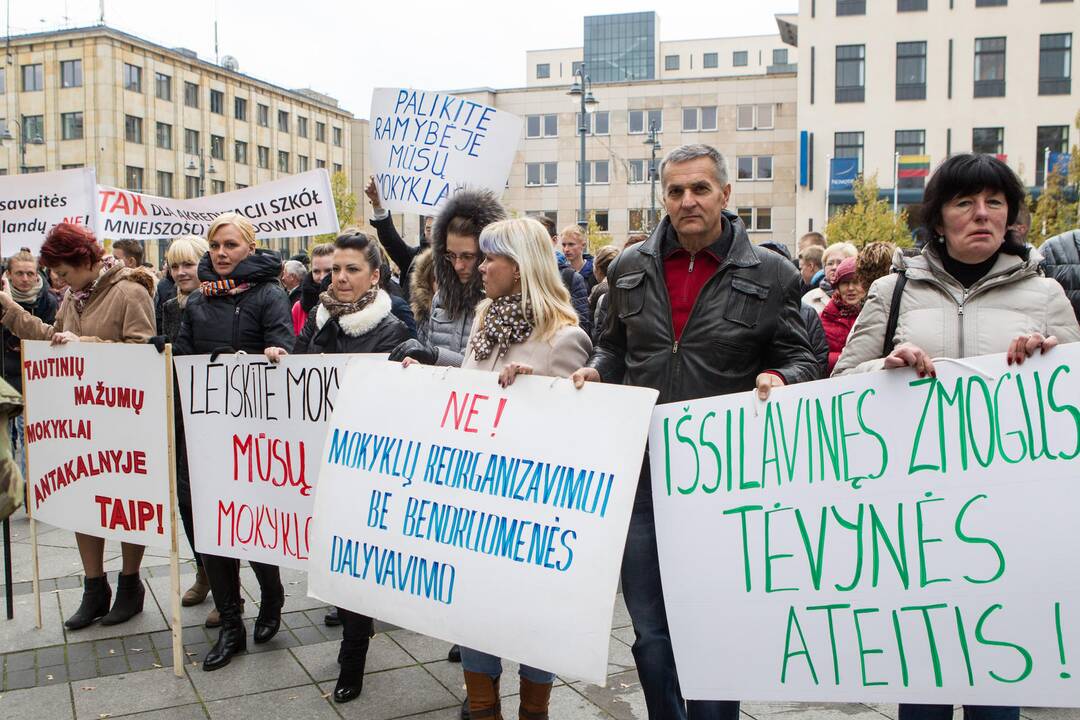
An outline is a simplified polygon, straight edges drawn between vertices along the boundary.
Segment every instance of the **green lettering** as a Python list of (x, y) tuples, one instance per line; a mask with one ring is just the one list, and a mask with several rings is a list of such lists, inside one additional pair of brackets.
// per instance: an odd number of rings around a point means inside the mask
[(870, 505), (870, 524), (873, 553), (872, 586), (877, 588), (879, 579), (880, 561), (881, 557), (879, 539), (889, 554), (905, 589), (909, 589), (909, 572), (904, 537), (903, 504), (897, 502), (897, 544), (893, 544), (878, 514), (875, 506)]
[(682, 434), (682, 426), (693, 418), (688, 412), (682, 416), (676, 423), (675, 432), (676, 440), (681, 444), (689, 446), (694, 456), (695, 465), (694, 480), (692, 485), (688, 488), (678, 487), (679, 493), (686, 495), (691, 493), (697, 488), (700, 478), (700, 460), (697, 448), (692, 438), (686, 436)]
[(1059, 452), (1059, 458), (1070, 461), (1080, 455), (1080, 409), (1070, 404), (1059, 405), (1054, 398), (1054, 392), (1055, 384), (1059, 374), (1063, 372), (1067, 374), (1072, 371), (1067, 365), (1057, 366), (1051, 375), (1047, 390), (1048, 403), (1052, 411), (1056, 413), (1066, 412), (1072, 419), (1076, 430), (1075, 436), (1076, 440), (1073, 450), (1069, 453)]
[(852, 605), (846, 604), (835, 604), (816, 606), (810, 606), (805, 609), (808, 611), (826, 610), (827, 617), (834, 675), (834, 682), (838, 687), (840, 682), (839, 673), (839, 665), (834, 626), (833, 610), (840, 609), (849, 609)]
[[(793, 606), (790, 606), (788, 615), (784, 654), (781, 677), (781, 682), (785, 684), (789, 659), (803, 655), (806, 659), (807, 666), (815, 685), (819, 684), (818, 677), (799, 622)], [(794, 652), (791, 650), (792, 628), (797, 631), (802, 649)]]
[(791, 507), (780, 507), (780, 503), (777, 503), (773, 509), (765, 512), (765, 593), (799, 590), (795, 587), (790, 587), (772, 588), (772, 566), (773, 560), (777, 560), (794, 557), (791, 553), (786, 553), (774, 554), (770, 552), (770, 540), (771, 536), (770, 529), (771, 514), (793, 510)]
[(929, 605), (902, 607), (901, 612), (916, 611), (921, 613), (926, 630), (934, 677), (935, 687), (942, 687), (942, 676), (940, 658), (936, 644), (932, 621), (929, 612), (930, 610), (948, 608), (945, 603)]
[(924, 537), (923, 530), (923, 518), (922, 505), (930, 503), (943, 501), (943, 498), (932, 498), (932, 492), (926, 492), (925, 496), (931, 499), (916, 501), (917, 537), (919, 551), (920, 571), (920, 587), (925, 587), (931, 584), (939, 582), (947, 582), (948, 578), (940, 578), (928, 579), (927, 574), (927, 566), (925, 550), (925, 546), (934, 543), (942, 542), (942, 538), (936, 538)]
[(927, 393), (913, 441), (908, 473), (912, 474), (925, 470), (940, 470), (939, 465), (915, 464), (923, 429), (931, 401), (934, 395), (934, 390), (937, 382), (935, 377), (930, 376), (910, 382), (908, 387), (928, 386)]
[(1012, 648), (1024, 659), (1024, 669), (1016, 678), (1010, 679), (1000, 676), (993, 671), (989, 671), (990, 677), (1000, 682), (1010, 684), (1020, 682), (1029, 676), (1033, 668), (1033, 662), (1032, 657), (1028, 651), (1020, 645), (1006, 641), (988, 639), (983, 632), (983, 627), (985, 623), (994, 612), (1004, 609), (1001, 604), (994, 604), (983, 612), (976, 624), (975, 633), (976, 641), (984, 645), (999, 647)]
[(747, 505), (725, 510), (721, 513), (724, 515), (738, 514), (740, 517), (743, 549), (744, 569), (745, 583), (746, 592), (751, 592), (751, 576), (749, 552), (748, 546), (747, 513), (749, 512), (762, 510), (764, 506), (758, 505)]
[(856, 534), (856, 553), (854, 577), (848, 586), (842, 586), (838, 584), (834, 586), (838, 591), (845, 592), (853, 590), (858, 584), (860, 578), (863, 565), (863, 535), (862, 531), (864, 511), (864, 507), (861, 503), (858, 507), (858, 517), (856, 523), (852, 524), (839, 515), (835, 506), (830, 507), (831, 512), (838, 523), (845, 529), (854, 531)]
[(874, 473), (867, 476), (871, 480), (879, 478), (883, 476), (886, 470), (888, 462), (888, 446), (884, 438), (872, 428), (865, 423), (862, 409), (863, 403), (868, 396), (872, 396), (876, 394), (873, 389), (866, 389), (859, 397), (856, 408), (858, 421), (862, 431), (876, 439), (879, 445), (881, 456), (881, 464), (878, 470)]
[(707, 494), (711, 494), (717, 491), (721, 484), (721, 477), (723, 464), (721, 455), (717, 446), (713, 443), (705, 438), (705, 423), (710, 419), (716, 417), (716, 412), (710, 411), (703, 417), (699, 430), (699, 441), (701, 445), (709, 449), (713, 455), (716, 463), (716, 481), (714, 485), (710, 486), (702, 485), (702, 491)]
[(965, 575), (964, 579), (973, 584), (984, 584), (992, 582), (1001, 577), (1005, 570), (1005, 559), (1003, 553), (998, 544), (991, 539), (967, 535), (961, 527), (965, 515), (969, 507), (978, 500), (988, 498), (986, 494), (979, 494), (968, 500), (958, 512), (955, 523), (955, 531), (958, 538), (963, 542), (971, 544), (984, 544), (989, 545), (996, 555), (998, 563), (998, 568), (995, 574), (987, 579), (981, 580)]
[(879, 648), (867, 648), (864, 646), (859, 617), (864, 614), (876, 613), (880, 611), (876, 608), (861, 608), (853, 610), (853, 613), (859, 650), (860, 664), (863, 687), (882, 686), (889, 684), (885, 681), (868, 681), (867, 676), (866, 659), (867, 655), (883, 654), (883, 649)]
[(820, 590), (823, 565), (827, 524), (827, 508), (822, 506), (818, 533), (816, 558), (800, 508), (795, 508), (795, 514), (804, 546), (814, 589)]

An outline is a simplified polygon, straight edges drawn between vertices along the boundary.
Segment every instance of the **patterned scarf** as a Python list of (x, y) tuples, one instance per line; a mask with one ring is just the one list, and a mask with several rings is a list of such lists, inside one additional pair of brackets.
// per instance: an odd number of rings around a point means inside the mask
[(216, 281), (206, 281), (202, 282), (201, 287), (202, 292), (205, 297), (213, 297), (232, 296), (241, 294), (251, 288), (250, 283), (244, 282), (238, 282), (232, 279), (223, 279)]
[(107, 255), (101, 258), (102, 267), (97, 278), (82, 289), (76, 290), (73, 288), (69, 288), (68, 293), (74, 305), (74, 308), (77, 314), (81, 315), (85, 309), (90, 299), (93, 292), (101, 278), (121, 262), (111, 255)]
[(497, 358), (501, 358), (508, 350), (511, 344), (523, 342), (533, 332), (533, 313), (530, 305), (522, 314), (522, 295), (518, 293), (497, 298), (493, 300), (483, 318), (480, 326), (470, 342), (474, 352), (474, 358), (478, 361), (486, 360), (497, 348)]
[(337, 299), (333, 292), (333, 288), (327, 290), (319, 296), (320, 303), (325, 307), (331, 318), (335, 319), (345, 315), (353, 314), (362, 310), (373, 302), (378, 295), (379, 287), (374, 287), (354, 302), (344, 302)]

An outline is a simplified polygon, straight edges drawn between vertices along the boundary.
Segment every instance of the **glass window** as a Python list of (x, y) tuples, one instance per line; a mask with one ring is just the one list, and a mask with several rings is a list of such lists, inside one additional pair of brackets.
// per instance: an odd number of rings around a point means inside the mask
[(6, 68), (0, 68), (0, 94), (6, 93)]
[(155, 73), (155, 93), (157, 98), (166, 101), (172, 101), (172, 77), (166, 74), (160, 73)]
[(1071, 93), (1071, 33), (1040, 35), (1039, 80), (1039, 95), (1066, 95)]
[(186, 154), (195, 155), (199, 154), (201, 147), (200, 149), (199, 131), (189, 129), (185, 129), (184, 134), (184, 141), (185, 139), (184, 149)]
[(597, 228), (600, 232), (609, 232), (609, 212), (605, 210), (597, 210), (593, 212), (593, 218), (596, 224)]
[(589, 115), (592, 117), (592, 134), (597, 135), (608, 135), (610, 126), (610, 117), (608, 111), (595, 111)]
[(718, 53), (715, 52), (703, 53), (703, 67), (706, 69), (713, 69), (718, 68)]
[(173, 129), (171, 124), (160, 122), (156, 122), (155, 134), (156, 138), (156, 147), (163, 149), (172, 149), (173, 145)]
[(269, 127), (269, 106), (261, 103), (257, 105), (257, 124), (262, 127)]
[(866, 0), (837, 0), (836, 7), (836, 16), (861, 15), (866, 15)]
[(739, 156), (737, 159), (737, 173), (736, 180), (753, 180), (754, 160), (753, 156)]
[(278, 151), (278, 161), (277, 165), (278, 171), (288, 173), (289, 171), (289, 153), (286, 151)]
[(753, 229), (753, 209), (749, 207), (739, 207), (736, 212), (739, 218), (743, 223), (746, 229)]
[(836, 47), (836, 80), (835, 103), (858, 102), (863, 102), (865, 98), (865, 45), (841, 45)]
[(1048, 148), (1050, 152), (1068, 152), (1068, 125), (1060, 126), (1041, 126), (1037, 128), (1036, 167), (1036, 185), (1043, 185), (1045, 177), (1045, 153)]
[(171, 198), (173, 195), (173, 173), (164, 171), (157, 171), (157, 194), (162, 197), (167, 197)]
[(309, 156), (299, 155), (297, 157), (297, 172), (301, 173), (306, 172), (309, 168)]
[(575, 184), (580, 185), (582, 178), (582, 173), (584, 173), (584, 178), (585, 184), (591, 184), (591, 163), (587, 162), (583, 164), (580, 161), (576, 163), (576, 171)]
[(38, 64), (30, 64), (22, 66), (22, 92), (43, 90), (44, 86), (43, 64)]
[(896, 81), (896, 100), (921, 100), (926, 98), (927, 43), (923, 41), (918, 42), (897, 42)]
[(778, 48), (772, 50), (772, 65), (788, 65), (788, 50), (785, 48)]
[(733, 56), (732, 63), (734, 67), (744, 67), (748, 65), (748, 51), (743, 50), (741, 51), (734, 51)]
[(224, 92), (222, 91), (211, 89), (210, 92), (210, 112), (216, 114), (224, 114)]
[(841, 158), (853, 157), (857, 159), (857, 167), (860, 172), (863, 165), (863, 132), (838, 132), (834, 134), (834, 157)]
[(234, 159), (237, 164), (246, 165), (248, 164), (248, 146), (247, 142), (236, 140), (234, 143)]
[(338, 163), (333, 163), (333, 174), (336, 174), (342, 172), (343, 168), (342, 164)]
[(77, 59), (75, 60), (61, 61), (60, 65), (61, 73), (61, 88), (68, 88), (81, 87), (83, 84), (82, 61)]
[(190, 176), (185, 176), (185, 197), (189, 199), (196, 198), (201, 196), (201, 191), (198, 177)]
[(528, 115), (526, 118), (526, 138), (537, 138), (541, 137), (541, 116), (537, 115)]
[(700, 108), (701, 114), (700, 124), (701, 130), (706, 131), (716, 130), (718, 126), (717, 121), (717, 110), (716, 106), (709, 106)]
[(326, 124), (323, 122), (318, 122), (317, 120), (316, 125), (316, 138), (315, 138), (317, 142), (326, 142)]
[(758, 156), (756, 164), (756, 179), (761, 180), (771, 180), (773, 177), (773, 160), (772, 156)]
[(545, 79), (550, 78), (550, 63), (539, 63), (536, 67), (536, 79)]
[(316, 168), (319, 169), (325, 169), (326, 165), (326, 161), (322, 159), (317, 159), (316, 162)]
[(270, 148), (265, 146), (257, 146), (257, 153), (258, 167), (262, 169), (269, 169), (270, 157)]
[(199, 88), (198, 84), (185, 81), (184, 84), (184, 102), (186, 106), (194, 108), (199, 108)]
[(676, 71), (680, 69), (680, 55), (667, 55), (665, 58), (665, 71)]
[(543, 133), (545, 137), (556, 137), (558, 133), (558, 116), (555, 114), (547, 114), (543, 116)]
[(125, 89), (135, 92), (142, 92), (142, 68), (137, 66), (125, 63), (124, 66), (124, 75), (123, 80)]
[(277, 114), (277, 126), (279, 131), (285, 132), (289, 132), (289, 112), (280, 109)]
[(543, 184), (551, 186), (558, 184), (558, 164), (555, 162), (545, 162), (543, 165)]
[(297, 116), (297, 133), (299, 137), (304, 138), (308, 138), (308, 118)]
[(131, 166), (127, 166), (125, 171), (126, 189), (138, 192), (143, 192), (143, 187), (144, 172), (143, 168)]
[(541, 163), (526, 163), (526, 186), (537, 186), (541, 185)]
[(246, 121), (247, 117), (247, 102), (246, 98), (236, 97), (234, 99), (234, 119), (242, 121)]
[(927, 11), (927, 0), (897, 0), (897, 12)]
[(1004, 127), (988, 127), (986, 128), (974, 128), (972, 138), (972, 152), (975, 153), (998, 155), (1004, 154)]
[(211, 180), (211, 194), (217, 194), (225, 192), (225, 181), (217, 180)]
[(976, 38), (975, 45), (974, 97), (1005, 97), (1006, 37), (991, 37), (989, 38)]
[(341, 147), (343, 143), (343, 133), (341, 127), (332, 127), (332, 140), (334, 146)]
[(224, 151), (225, 137), (211, 134), (210, 139), (210, 156), (215, 159), (224, 160)]
[(756, 129), (772, 129), (774, 125), (773, 120), (774, 109), (772, 104), (760, 104), (756, 106)]
[(609, 180), (609, 162), (605, 160), (593, 162), (593, 180), (594, 184), (608, 184)]
[(755, 128), (754, 117), (755, 113), (753, 105), (739, 105), (737, 108), (737, 130), (751, 130)]
[[(895, 152), (902, 156), (913, 155), (925, 155), (925, 130), (896, 130), (895, 135)], [(923, 188), (925, 183), (925, 177), (899, 177), (897, 186), (902, 189), (909, 188)]]
[(683, 108), (683, 131), (685, 132), (698, 131), (698, 117), (699, 115), (698, 108)]
[(655, 12), (599, 16), (585, 16), (584, 21), (584, 37), (583, 58), (593, 81), (600, 83), (655, 79), (659, 41)]
[(143, 135), (142, 131), (143, 127), (143, 119), (135, 116), (125, 115), (125, 138), (127, 142), (142, 144), (143, 140)]
[(756, 210), (756, 222), (755, 229), (761, 231), (772, 230), (771, 215), (771, 207), (758, 207)]
[(1007, 0), (976, 0), (975, 5), (977, 7), (1007, 6)]
[(649, 181), (648, 168), (651, 160), (645, 159), (631, 159), (628, 164), (628, 182), (632, 184), (644, 183)]
[(61, 113), (62, 140), (70, 140), (83, 139), (84, 135), (83, 122), (83, 112)]

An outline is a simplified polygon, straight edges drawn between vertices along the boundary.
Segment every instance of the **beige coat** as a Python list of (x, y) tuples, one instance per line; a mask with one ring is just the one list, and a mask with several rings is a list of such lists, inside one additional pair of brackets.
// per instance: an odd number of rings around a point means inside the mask
[[(905, 270), (908, 278), (899, 309), (895, 344), (912, 343), (933, 357), (959, 358), (1006, 352), (1010, 342), (1018, 336), (1036, 332), (1056, 336), (1061, 343), (1080, 342), (1080, 330), (1070, 304), (1058, 282), (1039, 275), (1040, 254), (1032, 249), (1028, 260), (1002, 253), (986, 276), (966, 290), (948, 274), (934, 251), (924, 250), (920, 256), (905, 258), (898, 252), (894, 265)], [(833, 376), (854, 372), (866, 372), (884, 368), (882, 350), (891, 301), (898, 275), (892, 274), (875, 280), (833, 372)]]
[(66, 294), (59, 308), (53, 325), (48, 325), (10, 300), (6, 294), (0, 294), (0, 301), (3, 305), (2, 324), (17, 337), (28, 340), (49, 340), (54, 333), (69, 331), (79, 336), (83, 342), (128, 342), (143, 343), (155, 334), (154, 308), (151, 292), (153, 280), (145, 270), (127, 268), (117, 265), (100, 277), (82, 314), (77, 313), (70, 291)]
[(500, 359), (494, 351), (486, 360), (476, 361), (471, 345), (471, 338), (476, 333), (479, 323), (479, 319), (474, 323), (469, 345), (464, 350), (465, 358), (461, 368), (469, 369), (500, 372), (508, 363), (518, 363), (530, 366), (534, 374), (555, 377), (566, 377), (584, 365), (592, 349), (592, 344), (587, 334), (577, 326), (563, 326), (547, 342), (530, 335), (524, 342), (512, 344)]

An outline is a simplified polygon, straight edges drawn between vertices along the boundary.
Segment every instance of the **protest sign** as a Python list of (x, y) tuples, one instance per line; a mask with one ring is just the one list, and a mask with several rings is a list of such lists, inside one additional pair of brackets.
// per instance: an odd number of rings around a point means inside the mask
[(94, 171), (90, 167), (52, 172), (0, 176), (0, 249), (6, 258), (25, 247), (37, 255), (46, 233), (52, 227), (61, 222), (86, 225), (94, 229), (96, 190)]
[(486, 188), (501, 196), (520, 140), (522, 125), (521, 118), (481, 103), (447, 94), (400, 88), (379, 88), (373, 91), (371, 111), (371, 155), (382, 206), (391, 211), (434, 215), (454, 191), (462, 187)]
[(98, 188), (98, 202), (99, 226), (102, 238), (124, 238), (142, 240), (174, 237), (187, 234), (204, 236), (212, 221), (223, 212), (234, 211), (248, 218), (254, 226), (257, 239), (264, 239), (313, 235), (338, 232), (339, 228), (328, 172), (324, 169), (316, 169), (243, 189), (185, 200), (165, 198), (104, 186)]
[[(500, 389), (494, 373), (357, 361), (347, 369), (340, 394), (351, 401), (338, 403), (328, 431), (312, 529), (309, 592), (314, 597), (406, 628), (567, 676), (602, 684), (606, 675), (611, 619), (620, 564), (655, 390), (590, 384), (579, 392), (566, 379), (521, 376), (510, 389)], [(589, 432), (558, 432), (569, 427), (589, 427)]]
[(48, 342), (24, 341), (22, 347), (29, 499), (34, 519), (93, 536), (143, 545), (170, 548), (171, 519), (169, 483), (170, 463), (167, 426), (166, 356), (149, 345), (79, 342), (53, 347)]
[(209, 356), (176, 357), (177, 383), (183, 409), (197, 551), (300, 569), (307, 569), (309, 530), (322, 448), (344, 366), (351, 359), (365, 356), (335, 355), (287, 356), (275, 365), (261, 356), (223, 355), (211, 363)]
[(1080, 706), (1080, 571), (1075, 516), (1080, 438), (1080, 346), (1063, 346), (1016, 367), (999, 355), (955, 361), (935, 360), (937, 377), (919, 378), (910, 368), (855, 375), (777, 389), (764, 405), (748, 392), (657, 407), (650, 432), (652, 487), (665, 601), (682, 692), (692, 699), (856, 701)]

